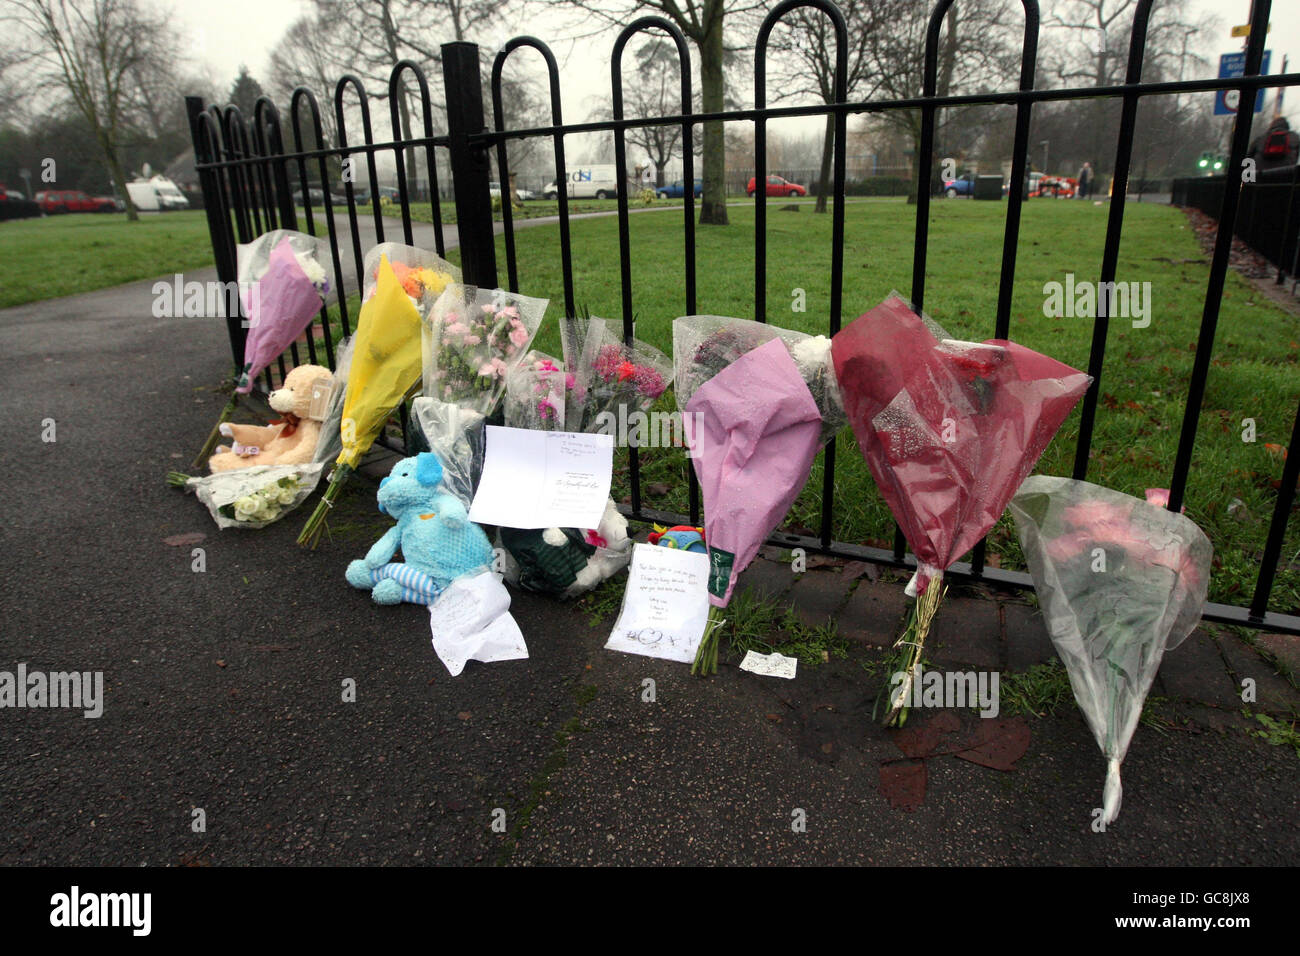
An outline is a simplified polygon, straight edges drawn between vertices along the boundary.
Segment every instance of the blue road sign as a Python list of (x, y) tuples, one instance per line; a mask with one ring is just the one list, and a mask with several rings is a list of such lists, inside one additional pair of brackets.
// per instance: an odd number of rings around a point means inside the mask
[[(1245, 59), (1245, 52), (1221, 54), (1218, 78), (1238, 78), (1244, 75)], [(1221, 90), (1216, 92), (1214, 115), (1234, 115), (1237, 111), (1240, 94), (1239, 90)], [(1254, 113), (1262, 112), (1264, 100), (1264, 91), (1261, 87), (1257, 92)], [(1268, 74), (1271, 51), (1265, 50), (1261, 67), (1261, 74)]]

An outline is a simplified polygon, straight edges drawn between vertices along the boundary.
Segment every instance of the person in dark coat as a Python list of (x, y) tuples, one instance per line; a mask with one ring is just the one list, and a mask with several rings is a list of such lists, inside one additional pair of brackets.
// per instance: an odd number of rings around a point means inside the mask
[(1078, 186), (1077, 195), (1081, 200), (1089, 197), (1092, 180), (1092, 168), (1090, 162), (1085, 161), (1078, 175)]

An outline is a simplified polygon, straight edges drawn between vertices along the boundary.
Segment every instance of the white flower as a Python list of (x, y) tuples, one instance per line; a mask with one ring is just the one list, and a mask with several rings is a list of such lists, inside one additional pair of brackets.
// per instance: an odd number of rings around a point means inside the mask
[(829, 354), (831, 346), (830, 340), (825, 336), (818, 335), (801, 341), (791, 348), (791, 355), (800, 367), (829, 362)]
[(323, 267), (317, 262), (315, 258), (308, 254), (298, 255), (298, 262), (309, 280), (315, 285), (319, 285), (326, 280), (327, 276)]
[(278, 504), (283, 506), (292, 504), (296, 495), (295, 491), (291, 489), (282, 490), (277, 499)]
[(237, 516), (243, 516), (246, 518), (256, 512), (261, 507), (261, 502), (251, 495), (247, 495), (236, 500), (233, 504)]

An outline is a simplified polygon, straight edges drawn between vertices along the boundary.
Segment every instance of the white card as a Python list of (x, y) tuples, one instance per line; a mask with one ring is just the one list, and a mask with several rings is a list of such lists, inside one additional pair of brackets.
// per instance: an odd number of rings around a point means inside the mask
[(518, 624), (509, 612), (510, 597), (499, 576), (489, 571), (472, 577), (455, 579), (430, 607), (432, 643), (436, 653), (453, 676), (459, 676), (468, 660), (487, 662), (528, 658), (528, 651)]
[(686, 663), (693, 661), (703, 636), (709, 612), (707, 584), (710, 563), (706, 554), (639, 543), (634, 548), (621, 613), (605, 648)]
[(796, 676), (797, 658), (785, 656), (775, 652), (767, 656), (750, 649), (740, 664), (740, 669), (749, 671), (764, 676), (769, 676), (792, 679)]
[(486, 426), (486, 449), (482, 475), (469, 512), (469, 519), (477, 523), (520, 529), (567, 527), (583, 529), (596, 528), (603, 517), (612, 479), (613, 435), (544, 431), (490, 426)]

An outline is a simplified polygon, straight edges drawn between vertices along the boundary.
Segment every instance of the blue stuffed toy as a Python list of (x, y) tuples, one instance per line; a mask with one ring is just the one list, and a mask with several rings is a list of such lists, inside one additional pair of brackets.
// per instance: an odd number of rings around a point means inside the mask
[[(452, 580), (490, 568), (495, 556), (483, 529), (470, 521), (462, 501), (441, 488), (443, 468), (436, 454), (425, 451), (414, 457), (401, 460), (380, 483), (377, 498), (380, 511), (397, 519), (397, 523), (372, 546), (365, 558), (351, 561), (345, 574), (349, 583), (360, 589), (370, 589), (375, 603), (394, 605), (401, 602), (431, 605)], [(391, 561), (399, 546), (405, 563)]]

